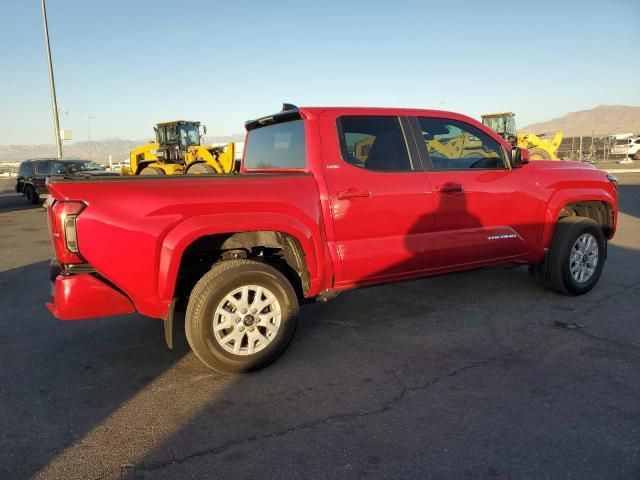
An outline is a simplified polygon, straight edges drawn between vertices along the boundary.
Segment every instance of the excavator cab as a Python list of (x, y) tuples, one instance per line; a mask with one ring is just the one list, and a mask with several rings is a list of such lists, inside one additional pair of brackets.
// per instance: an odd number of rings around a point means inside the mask
[(482, 114), (482, 123), (489, 128), (494, 131), (512, 145), (516, 147), (517, 141), (517, 134), (515, 120), (515, 113), (511, 112), (501, 112), (503, 113)]

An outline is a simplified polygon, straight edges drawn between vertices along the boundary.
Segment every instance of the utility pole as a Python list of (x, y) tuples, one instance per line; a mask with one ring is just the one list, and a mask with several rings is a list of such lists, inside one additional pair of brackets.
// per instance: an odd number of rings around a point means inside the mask
[(55, 86), (53, 69), (50, 46), (48, 28), (46, 9), (45, 0), (41, 0), (44, 29), (45, 45), (48, 63), (49, 78), (51, 97), (53, 116), (55, 134), (57, 153), (57, 158), (61, 159), (63, 155), (62, 150), (62, 142), (60, 132)]

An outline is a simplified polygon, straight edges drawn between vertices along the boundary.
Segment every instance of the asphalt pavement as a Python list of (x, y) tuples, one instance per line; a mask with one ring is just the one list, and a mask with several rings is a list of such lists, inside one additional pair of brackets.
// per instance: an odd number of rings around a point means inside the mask
[[(640, 479), (640, 174), (620, 173), (621, 210), (619, 226), (599, 285), (583, 297), (565, 297), (543, 290), (522, 267), (499, 267), (347, 292), (326, 305), (303, 305), (298, 331), (290, 349), (271, 367), (249, 375), (224, 376), (208, 370), (190, 352), (182, 333), (173, 352), (165, 348), (161, 322), (136, 315), (74, 322), (56, 322), (42, 305), (49, 299), (48, 263), (51, 253), (43, 210), (10, 192), (0, 195), (0, 349), (0, 478), (123, 478), (146, 479), (215, 478), (562, 479)], [(576, 328), (558, 327), (556, 321)]]

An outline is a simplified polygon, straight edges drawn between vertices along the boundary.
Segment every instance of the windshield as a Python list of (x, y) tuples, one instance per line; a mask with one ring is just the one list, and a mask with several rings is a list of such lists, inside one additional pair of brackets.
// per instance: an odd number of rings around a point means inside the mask
[(194, 145), (199, 145), (200, 141), (199, 134), (199, 126), (192, 124), (183, 124), (179, 126), (180, 130), (180, 142), (181, 146), (186, 147)]
[(105, 169), (103, 166), (95, 162), (86, 160), (88, 161), (74, 161), (70, 162), (58, 161), (54, 161), (50, 170), (52, 175), (61, 174), (65, 175), (68, 174), (72, 174), (80, 172), (93, 171), (104, 171)]

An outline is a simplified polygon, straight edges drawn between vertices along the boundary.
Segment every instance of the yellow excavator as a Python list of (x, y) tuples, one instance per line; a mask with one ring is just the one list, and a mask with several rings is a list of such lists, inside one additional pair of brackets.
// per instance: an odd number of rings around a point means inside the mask
[(211, 173), (226, 174), (232, 173), (235, 168), (235, 146), (232, 142), (224, 146), (206, 146), (201, 144), (207, 127), (196, 121), (177, 120), (175, 121), (158, 123), (154, 128), (156, 140), (132, 149), (130, 153), (130, 166), (122, 171), (123, 175), (144, 175), (207, 174)]
[(562, 130), (558, 130), (551, 139), (546, 139), (534, 134), (528, 133), (517, 133), (515, 121), (515, 113), (511, 112), (502, 112), (498, 113), (485, 114), (481, 116), (483, 124), (497, 133), (514, 146), (528, 149), (530, 153), (530, 159), (535, 160), (558, 160), (557, 153), (559, 147), (562, 141), (563, 135)]

